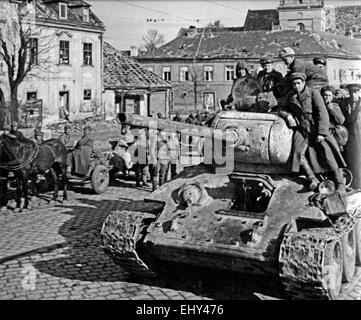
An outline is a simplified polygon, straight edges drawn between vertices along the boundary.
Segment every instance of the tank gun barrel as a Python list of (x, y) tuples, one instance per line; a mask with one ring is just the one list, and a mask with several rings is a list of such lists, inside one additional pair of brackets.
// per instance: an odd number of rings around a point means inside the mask
[(129, 113), (118, 113), (117, 117), (120, 123), (131, 126), (139, 128), (145, 128), (161, 130), (174, 131), (180, 134), (186, 134), (194, 136), (198, 136), (202, 137), (209, 138), (215, 137), (232, 143), (236, 143), (239, 138), (237, 131), (232, 129), (226, 130), (222, 129), (218, 129), (196, 125), (173, 121), (172, 120), (155, 118)]

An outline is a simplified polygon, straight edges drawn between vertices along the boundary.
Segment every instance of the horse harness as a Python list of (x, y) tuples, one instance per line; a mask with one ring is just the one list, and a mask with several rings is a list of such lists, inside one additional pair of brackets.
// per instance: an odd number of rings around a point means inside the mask
[[(0, 169), (6, 169), (4, 170), (14, 171), (22, 169), (33, 161), (37, 155), (39, 150), (39, 144), (35, 142), (34, 143), (35, 147), (30, 157), (24, 163), (17, 165), (4, 165), (0, 164)], [(0, 140), (0, 146), (8, 153), (7, 149), (3, 141)]]

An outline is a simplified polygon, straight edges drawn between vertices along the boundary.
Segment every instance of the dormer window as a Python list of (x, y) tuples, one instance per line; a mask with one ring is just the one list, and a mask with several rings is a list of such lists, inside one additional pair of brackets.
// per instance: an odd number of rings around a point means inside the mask
[(89, 22), (89, 8), (83, 8), (83, 22), (87, 22), (85, 23)]
[(67, 4), (63, 3), (59, 3), (59, 18), (62, 19), (67, 19)]

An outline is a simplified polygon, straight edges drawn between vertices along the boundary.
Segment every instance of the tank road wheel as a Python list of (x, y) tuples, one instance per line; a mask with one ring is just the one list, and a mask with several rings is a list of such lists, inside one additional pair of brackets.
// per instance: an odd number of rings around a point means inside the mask
[(97, 165), (93, 171), (91, 179), (91, 185), (93, 190), (98, 194), (104, 193), (109, 185), (109, 173), (107, 168), (103, 165)]
[(325, 252), (325, 263), (324, 261), (325, 274), (323, 275), (325, 282), (326, 287), (331, 299), (336, 299), (339, 295), (341, 291), (342, 286), (343, 266), (343, 251), (342, 246), (339, 240), (334, 240), (326, 245)]
[(361, 220), (359, 220), (356, 224), (354, 229), (355, 233), (356, 247), (356, 264), (357, 266), (361, 266)]
[(351, 229), (348, 233), (341, 238), (341, 242), (343, 250), (343, 281), (346, 282), (350, 282), (355, 273), (356, 255), (356, 243), (355, 230)]

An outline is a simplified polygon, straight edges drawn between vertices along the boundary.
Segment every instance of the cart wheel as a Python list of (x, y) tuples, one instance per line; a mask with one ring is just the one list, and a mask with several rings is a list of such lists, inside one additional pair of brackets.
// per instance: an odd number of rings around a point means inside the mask
[(109, 184), (109, 173), (107, 168), (103, 165), (97, 165), (93, 171), (91, 178), (91, 185), (93, 190), (98, 194), (104, 193), (106, 190)]

